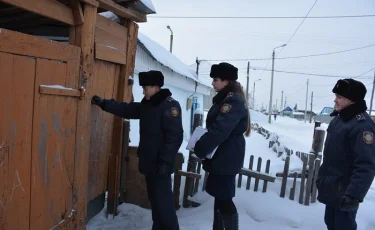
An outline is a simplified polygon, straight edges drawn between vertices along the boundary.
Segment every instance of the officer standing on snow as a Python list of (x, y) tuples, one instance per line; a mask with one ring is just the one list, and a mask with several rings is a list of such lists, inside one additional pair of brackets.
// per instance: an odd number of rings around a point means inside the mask
[(364, 199), (373, 181), (375, 174), (375, 148), (374, 139), (375, 125), (368, 114), (366, 113), (367, 107), (364, 99), (367, 91), (365, 87), (361, 82), (351, 79), (344, 79), (337, 82), (332, 91), (336, 94), (335, 104), (337, 109), (330, 116), (336, 116), (330, 123), (327, 132), (327, 137), (325, 143), (323, 163), (320, 169), (317, 183), (318, 193), (318, 200), (326, 205), (324, 220), (329, 230), (357, 230), (357, 225), (355, 220), (359, 205)]
[(138, 149), (139, 165), (139, 172), (145, 175), (148, 195), (151, 204), (153, 224), (152, 230), (178, 230), (179, 226), (173, 202), (173, 195), (171, 185), (171, 175), (174, 170), (174, 164), (176, 155), (183, 141), (183, 131), (180, 104), (171, 97), (171, 92), (167, 89), (160, 89), (164, 83), (164, 77), (161, 72), (157, 71), (139, 72), (139, 83), (143, 88), (144, 99), (139, 103), (131, 102), (133, 103), (118, 102), (114, 100), (105, 100), (96, 95), (92, 99), (92, 103), (99, 106), (105, 111), (126, 119), (140, 119), (140, 141)]
[(208, 132), (203, 135), (197, 142), (194, 148), (194, 152), (198, 157), (203, 159), (217, 147), (218, 147), (212, 159), (204, 159), (203, 164), (204, 171), (209, 172), (206, 188), (207, 193), (215, 197), (213, 230), (238, 230), (239, 226), (238, 212), (235, 205), (232, 200), (235, 195), (235, 178), (243, 166), (245, 151), (245, 143), (244, 132), (248, 137), (250, 133), (250, 116), (245, 95), (240, 84), (236, 81), (238, 77), (237, 73), (238, 69), (232, 65), (227, 63), (221, 63), (212, 66), (210, 75), (213, 80), (212, 84), (214, 88), (218, 93), (213, 99), (213, 105), (207, 114), (206, 125)]

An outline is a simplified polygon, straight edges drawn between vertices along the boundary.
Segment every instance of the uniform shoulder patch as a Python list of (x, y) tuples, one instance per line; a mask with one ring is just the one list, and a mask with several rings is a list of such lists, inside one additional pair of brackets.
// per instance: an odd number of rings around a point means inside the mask
[(374, 136), (373, 132), (368, 131), (364, 131), (363, 134), (363, 139), (366, 144), (373, 144), (374, 140)]
[(360, 113), (356, 115), (356, 119), (359, 121), (361, 121), (366, 119), (364, 115), (361, 113)]
[(232, 105), (226, 103), (225, 102), (221, 108), (221, 112), (224, 113), (226, 113), (230, 111), (232, 107)]
[(180, 114), (179, 109), (175, 107), (172, 107), (171, 110), (171, 115), (174, 117), (178, 117)]
[(174, 97), (173, 99), (170, 95), (168, 98), (167, 96), (167, 101), (171, 102), (174, 101)]

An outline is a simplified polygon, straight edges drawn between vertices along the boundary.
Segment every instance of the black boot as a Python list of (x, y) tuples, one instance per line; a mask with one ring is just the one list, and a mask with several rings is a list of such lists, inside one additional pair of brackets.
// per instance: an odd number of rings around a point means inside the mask
[(239, 228), (239, 218), (238, 213), (233, 213), (235, 214), (227, 215), (222, 215), (224, 223), (225, 229), (226, 230), (238, 230)]
[(224, 230), (224, 225), (222, 216), (219, 210), (215, 210), (214, 212), (213, 229), (214, 230)]

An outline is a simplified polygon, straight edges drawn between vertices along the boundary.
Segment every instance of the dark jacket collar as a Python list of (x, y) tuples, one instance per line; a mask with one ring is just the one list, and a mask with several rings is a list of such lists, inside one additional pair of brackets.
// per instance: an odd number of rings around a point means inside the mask
[(146, 100), (144, 97), (141, 102), (143, 104), (152, 103), (153, 105), (157, 105), (159, 104), (166, 99), (172, 95), (172, 94), (169, 89), (161, 89), (161, 90), (151, 97), (150, 100)]
[(340, 115), (341, 118), (346, 121), (351, 119), (351, 118), (357, 114), (365, 112), (367, 110), (366, 101), (364, 100), (360, 101), (359, 101), (353, 104), (339, 112), (338, 111), (334, 111), (330, 116), (335, 116)]
[(219, 103), (225, 99), (230, 92), (239, 92), (240, 90), (239, 86), (240, 88), (241, 86), (236, 82), (230, 82), (230, 83), (216, 94), (213, 98), (213, 104), (215, 104)]

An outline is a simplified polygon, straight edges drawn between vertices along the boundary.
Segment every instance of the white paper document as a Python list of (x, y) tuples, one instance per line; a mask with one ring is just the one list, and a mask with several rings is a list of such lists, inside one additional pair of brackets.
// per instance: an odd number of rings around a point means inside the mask
[[(191, 137), (187, 145), (186, 149), (194, 152), (194, 148), (196, 143), (201, 137), (203, 135), (208, 131), (199, 125), (194, 131), (191, 136)], [(211, 153), (206, 156), (206, 158), (211, 159), (214, 155), (217, 149), (217, 146)]]

